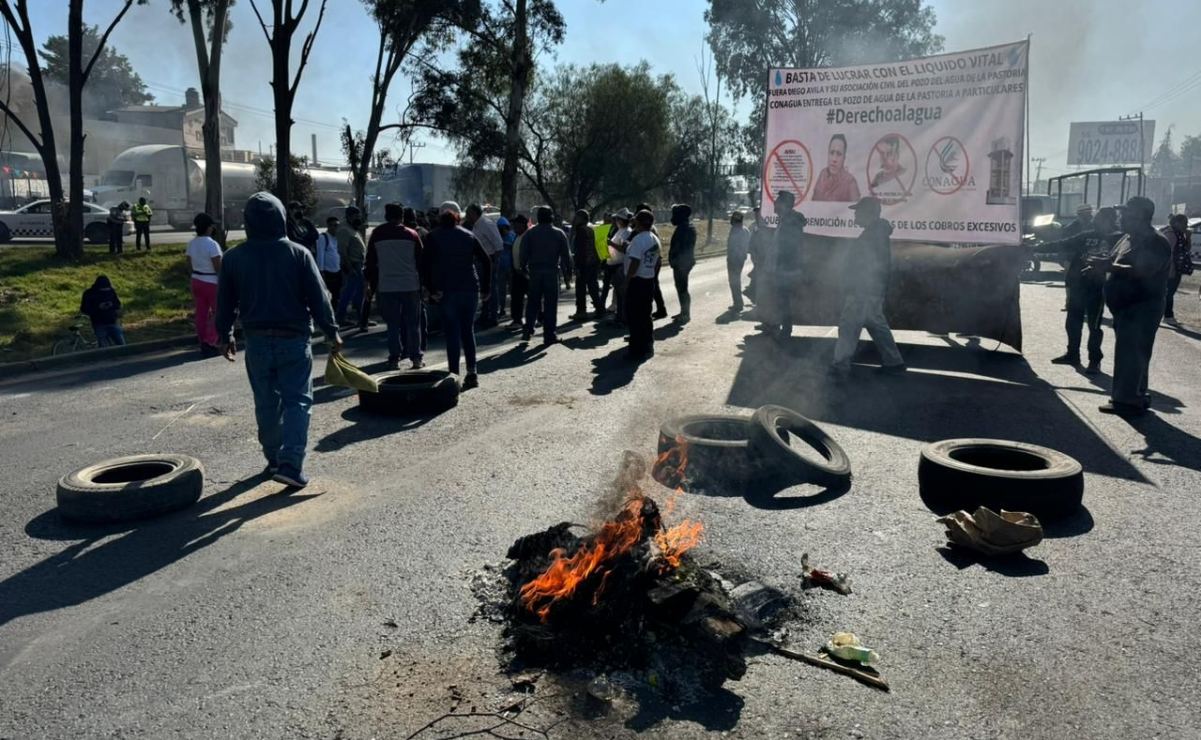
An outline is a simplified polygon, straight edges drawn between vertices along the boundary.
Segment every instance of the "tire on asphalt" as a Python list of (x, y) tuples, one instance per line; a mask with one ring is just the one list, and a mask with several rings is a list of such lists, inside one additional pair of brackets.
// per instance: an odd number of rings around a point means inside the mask
[(716, 493), (726, 492), (732, 495), (743, 493), (737, 486), (747, 480), (753, 472), (748, 455), (748, 434), (751, 426), (750, 417), (741, 415), (711, 414), (676, 417), (661, 424), (658, 445), (659, 457), (652, 471), (653, 478), (669, 487), (704, 488)]
[[(749, 450), (761, 474), (776, 480), (784, 480), (791, 484), (806, 482), (830, 488), (840, 488), (849, 485), (852, 474), (850, 460), (839, 444), (811, 420), (792, 410), (781, 406), (767, 405), (760, 408), (753, 414), (749, 438)], [(796, 436), (820, 454), (821, 461), (804, 455), (789, 444), (789, 436)]]
[(1081, 464), (1068, 455), (1046, 447), (1013, 441), (975, 438), (945, 440), (929, 444), (922, 450), (919, 465), (919, 485), (922, 498), (935, 511), (973, 510), (982, 505), (998, 512), (1002, 509), (1033, 514), (1041, 520), (1051, 520), (1071, 515), (1081, 507), (1083, 494), (1083, 473)]
[(110, 523), (152, 517), (185, 508), (199, 500), (204, 482), (204, 471), (200, 461), (191, 456), (165, 453), (130, 456), (108, 460), (81, 468), (61, 478), (57, 487), (58, 511), (63, 518), (81, 522)]
[(459, 387), (455, 376), (447, 371), (435, 370), (390, 371), (373, 377), (379, 384), (379, 393), (359, 391), (359, 406), (365, 411), (378, 414), (403, 416), (439, 413), (458, 405)]

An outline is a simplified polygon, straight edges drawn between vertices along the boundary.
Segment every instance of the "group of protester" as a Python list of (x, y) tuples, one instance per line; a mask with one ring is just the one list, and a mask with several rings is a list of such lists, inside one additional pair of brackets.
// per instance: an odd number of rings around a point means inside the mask
[(1137, 195), (1120, 208), (1102, 207), (1095, 214), (1088, 204), (1079, 207), (1076, 221), (1067, 227), (1063, 238), (1044, 246), (1044, 250), (1061, 252), (1067, 262), (1065, 280), (1067, 291), (1066, 317), (1067, 351), (1051, 363), (1081, 366), (1080, 345), (1085, 324), (1089, 328), (1085, 374), (1095, 375), (1101, 372), (1104, 308), (1112, 313), (1115, 342), (1111, 401), (1100, 407), (1101, 412), (1126, 416), (1142, 415), (1150, 408), (1149, 369), (1156, 333), (1161, 322), (1175, 326), (1174, 297), (1183, 276), (1193, 273), (1187, 216), (1175, 213), (1161, 231), (1153, 229), (1154, 203), (1148, 199)]

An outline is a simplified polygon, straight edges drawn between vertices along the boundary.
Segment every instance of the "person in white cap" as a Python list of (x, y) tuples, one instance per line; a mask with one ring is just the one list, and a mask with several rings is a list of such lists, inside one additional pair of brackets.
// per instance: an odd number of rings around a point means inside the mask
[(425, 240), (423, 254), (428, 282), (430, 299), (440, 305), (449, 371), (458, 376), (460, 371), (460, 354), (465, 355), (466, 372), (461, 385), (466, 389), (478, 387), (474, 318), (480, 302), (490, 296), (492, 271), (489, 257), (474, 234), (459, 225), (461, 210), (455, 201), (445, 201), (439, 208), (438, 223)]
[(841, 374), (848, 372), (862, 331), (866, 327), (882, 358), (884, 372), (904, 372), (906, 368), (884, 313), (884, 301), (889, 281), (891, 265), (891, 224), (881, 217), (881, 201), (871, 196), (862, 198), (850, 208), (855, 211), (855, 223), (864, 229), (855, 240), (846, 258), (847, 267), (844, 280), (845, 297), (838, 328), (838, 337), (835, 348), (832, 369)]

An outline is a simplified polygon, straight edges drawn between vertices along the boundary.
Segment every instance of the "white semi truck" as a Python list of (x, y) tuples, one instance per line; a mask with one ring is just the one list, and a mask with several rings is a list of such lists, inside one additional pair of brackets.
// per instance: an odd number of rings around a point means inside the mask
[[(131, 148), (118, 155), (103, 174), (100, 185), (94, 188), (95, 198), (100, 205), (109, 206), (125, 201), (132, 204), (144, 196), (155, 211), (155, 223), (165, 222), (176, 228), (188, 230), (195, 214), (205, 209), (205, 161), (188, 155), (183, 145), (143, 145)], [(248, 163), (222, 162), (223, 197), (225, 204), (225, 220), (227, 228), (240, 228), (242, 224), (242, 211), (248, 197), (259, 189), (255, 185), (256, 166)], [(306, 171), (313, 177), (317, 198), (315, 221), (323, 222), (326, 212), (344, 207), (354, 199), (349, 172), (310, 168)]]

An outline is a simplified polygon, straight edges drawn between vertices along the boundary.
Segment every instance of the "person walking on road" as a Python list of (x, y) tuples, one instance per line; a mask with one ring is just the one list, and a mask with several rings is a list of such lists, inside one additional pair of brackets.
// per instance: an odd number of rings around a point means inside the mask
[(1179, 324), (1174, 314), (1175, 295), (1184, 276), (1193, 274), (1194, 268), (1191, 255), (1191, 234), (1188, 229), (1188, 217), (1184, 214), (1173, 214), (1170, 219), (1168, 226), (1160, 231), (1172, 247), (1172, 259), (1171, 272), (1166, 292), (1164, 322), (1175, 327)]
[(793, 327), (793, 295), (798, 290), (802, 274), (802, 257), (807, 219), (801, 212), (794, 210), (795, 196), (791, 191), (781, 191), (777, 196), (775, 207), (778, 223), (775, 233), (773, 281), (772, 310), (773, 316), (769, 322), (777, 339), (786, 339), (791, 336)]
[(223, 355), (232, 363), (236, 358), (237, 348), (232, 333), (235, 316), (239, 317), (245, 337), (245, 366), (254, 398), (259, 441), (272, 479), (293, 488), (303, 488), (308, 482), (304, 467), (312, 402), (312, 321), (323, 331), (332, 353), (341, 352), (342, 343), (327, 294), (312, 254), (304, 247), (287, 240), (286, 214), (282, 203), (271, 193), (261, 192), (249, 197), (243, 214), (247, 240), (227, 254), (222, 262), (218, 287), (217, 332), (225, 342)]
[(1151, 226), (1155, 206), (1148, 198), (1137, 196), (1128, 200), (1121, 213), (1122, 238), (1116, 244), (1110, 257), (1096, 257), (1090, 260), (1089, 269), (1107, 272), (1104, 288), (1105, 301), (1113, 316), (1115, 351), (1111, 401), (1099, 407), (1103, 413), (1133, 416), (1144, 414), (1151, 404), (1149, 390), (1149, 368), (1156, 332), (1164, 313), (1165, 295), (1171, 269), (1172, 247), (1166, 239)]
[(424, 368), (423, 353), (421, 347), (420, 315), (422, 302), (420, 269), (423, 264), (422, 243), (418, 233), (403, 225), (403, 208), (398, 204), (390, 203), (385, 206), (385, 222), (373, 230), (368, 243), (365, 270), (367, 281), (372, 294), (377, 297), (380, 312), (386, 324), (388, 348), (387, 370), (398, 370), (402, 354), (411, 361), (412, 369)]
[(519, 328), (523, 325), (526, 300), (529, 290), (529, 282), (528, 275), (522, 270), (518, 266), (522, 240), (529, 227), (529, 218), (524, 214), (517, 214), (512, 221), (514, 239), (512, 249), (512, 266), (510, 276), (510, 327)]
[[(573, 246), (576, 283), (575, 293), (576, 311), (570, 318), (577, 321), (584, 321), (591, 317), (587, 312), (587, 302), (590, 298), (593, 306), (593, 318), (600, 318), (603, 314), (603, 304), (601, 300), (599, 281), (600, 259), (597, 252), (596, 237), (593, 227), (589, 224), (590, 218), (587, 210), (577, 210), (573, 218), (571, 240)], [(603, 225), (597, 228), (603, 230)]]
[(502, 249), (496, 256), (497, 268), (494, 272), (495, 278), (493, 285), (493, 291), (497, 296), (497, 314), (498, 320), (506, 315), (506, 307), (513, 268), (513, 247), (516, 237), (513, 231), (511, 222), (503, 216), (496, 219), (496, 224), (502, 240)]
[(342, 276), (340, 258), (338, 250), (337, 233), (339, 226), (339, 219), (335, 216), (330, 216), (327, 220), (327, 230), (318, 236), (315, 258), (321, 275), (331, 298), (331, 305), (338, 306), (342, 283)]
[(153, 212), (145, 197), (140, 197), (137, 203), (133, 205), (131, 212), (135, 233), (135, 251), (140, 251), (144, 239), (146, 251), (150, 251), (151, 246), (149, 229)]
[(499, 256), (503, 248), (503, 241), (496, 222), (484, 216), (482, 206), (473, 203), (467, 207), (463, 221), (463, 226), (471, 230), (488, 256), (491, 271), (490, 282), (493, 291), (487, 296), (481, 309), (480, 327), (485, 329), (497, 326), (499, 319), (499, 271), (500, 263)]
[(692, 208), (686, 204), (677, 204), (672, 206), (671, 221), (675, 228), (671, 237), (668, 256), (680, 306), (680, 312), (675, 318), (681, 325), (690, 322), (690, 311), (691, 299), (689, 291), (689, 275), (696, 262), (695, 252), (697, 237), (697, 232), (691, 221)]
[(120, 321), (121, 302), (107, 275), (98, 275), (91, 287), (85, 290), (81, 298), (80, 314), (88, 316), (98, 347), (119, 346), (127, 344)]
[(855, 223), (863, 229), (845, 256), (843, 284), (844, 296), (832, 366), (834, 372), (848, 373), (862, 330), (866, 328), (882, 359), (883, 370), (890, 372), (904, 372), (905, 365), (884, 314), (884, 302), (889, 282), (891, 266), (891, 224), (881, 217), (881, 201), (868, 195), (851, 206), (855, 213)]
[[(763, 292), (762, 287), (767, 281), (766, 275), (768, 271), (766, 265), (769, 246), (773, 238), (773, 233), (767, 227), (763, 220), (760, 207), (754, 207), (753, 212), (753, 221), (748, 249), (748, 253), (751, 263), (751, 269), (748, 275), (748, 284), (744, 293), (756, 306), (752, 313), (758, 314)], [(747, 318), (756, 318), (748, 314)]]
[(218, 291), (218, 279), (222, 262), (222, 251), (219, 244), (213, 239), (214, 221), (208, 213), (200, 213), (195, 216), (193, 223), (196, 235), (189, 243), (186, 249), (186, 257), (191, 274), (190, 284), (195, 306), (195, 325), (201, 353), (207, 356), (219, 355), (218, 336), (215, 321)]
[[(664, 260), (660, 259), (656, 270), (654, 290), (653, 298), (655, 307), (655, 311), (653, 315), (653, 319), (662, 319), (667, 317), (668, 313), (659, 282), (659, 275)], [(653, 222), (654, 214), (654, 210), (648, 203), (639, 203), (635, 209), (635, 214), (644, 211), (652, 213), (652, 225), (650, 230), (658, 239), (659, 233)], [(633, 232), (631, 229), (631, 239)]]
[(548, 206), (540, 206), (535, 209), (537, 224), (526, 232), (522, 238), (518, 267), (529, 275), (529, 298), (526, 310), (522, 339), (527, 342), (532, 338), (536, 321), (540, 316), (543, 326), (543, 345), (549, 345), (557, 342), (557, 307), (559, 291), (558, 278), (560, 271), (569, 275), (571, 268), (571, 257), (568, 239), (565, 232), (553, 225), (553, 212)]
[(653, 320), (651, 312), (654, 294), (655, 274), (661, 255), (661, 242), (653, 232), (654, 216), (649, 210), (641, 210), (634, 217), (634, 234), (625, 253), (625, 314), (629, 329), (629, 340), (628, 357), (635, 361), (644, 361), (654, 356)]
[(439, 208), (438, 226), (429, 233), (423, 251), (431, 300), (439, 304), (445, 337), (449, 371), (457, 376), (460, 372), (460, 354), (465, 355), (466, 371), (462, 381), (462, 389), (478, 387), (474, 317), (480, 302), (491, 295), (491, 265), (487, 254), (473, 233), (460, 225), (461, 211), (457, 202), (445, 201)]
[(298, 201), (291, 201), (288, 205), (288, 238), (295, 243), (300, 244), (315, 254), (319, 233), (315, 225), (305, 214), (304, 206)]
[(743, 225), (744, 216), (742, 212), (736, 210), (730, 217), (731, 226), (727, 242), (727, 272), (732, 301), (730, 310), (735, 313), (740, 313), (745, 309), (742, 290), (742, 274), (748, 254), (751, 234)]
[(365, 278), (364, 271), (366, 255), (366, 248), (360, 230), (362, 223), (362, 213), (356, 206), (350, 206), (345, 209), (346, 222), (341, 225), (337, 232), (338, 251), (343, 275), (343, 286), (336, 315), (339, 326), (347, 325), (347, 313), (350, 306), (354, 304), (360, 326), (366, 324), (367, 318), (363, 309), (365, 302)]
[(1043, 250), (1060, 252), (1069, 262), (1065, 273), (1065, 284), (1068, 296), (1068, 309), (1065, 321), (1067, 348), (1065, 353), (1050, 360), (1054, 364), (1080, 366), (1080, 348), (1083, 324), (1087, 323), (1089, 334), (1087, 345), (1088, 357), (1087, 374), (1094, 375), (1100, 372), (1100, 363), (1103, 358), (1102, 345), (1103, 338), (1102, 317), (1104, 310), (1104, 272), (1085, 269), (1092, 257), (1107, 257), (1122, 234), (1117, 231), (1117, 215), (1115, 209), (1106, 207), (1099, 210), (1094, 218), (1089, 210), (1090, 228), (1067, 238), (1045, 244)]

